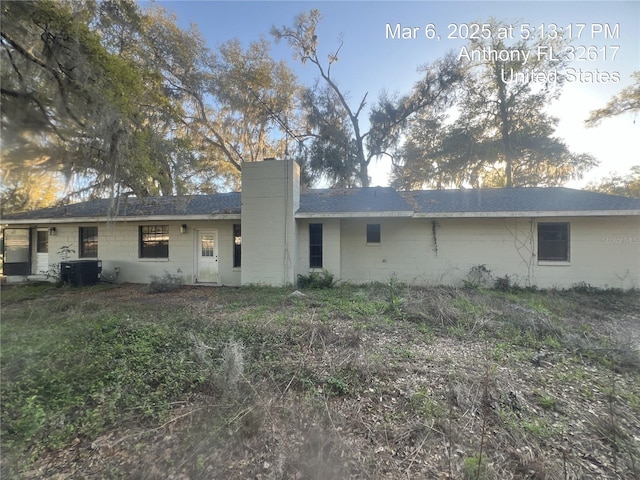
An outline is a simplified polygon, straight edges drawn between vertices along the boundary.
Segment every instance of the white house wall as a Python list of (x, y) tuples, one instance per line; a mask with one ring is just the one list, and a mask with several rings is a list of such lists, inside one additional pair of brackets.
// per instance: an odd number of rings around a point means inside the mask
[[(508, 276), (512, 282), (522, 286), (535, 285), (541, 288), (567, 287), (584, 282), (595, 287), (636, 288), (640, 286), (640, 219), (636, 217), (575, 217), (565, 218), (543, 219), (539, 221), (570, 222), (570, 258), (568, 262), (539, 262), (537, 258), (537, 219), (531, 218), (438, 219), (435, 223), (427, 219), (372, 219), (362, 220), (342, 219), (337, 226), (334, 219), (328, 220), (301, 221), (299, 227), (299, 274), (308, 271), (308, 223), (323, 223), (323, 266), (343, 280), (359, 283), (389, 280), (392, 276), (405, 283), (427, 285), (444, 284), (459, 285), (470, 279), (470, 272), (474, 267), (485, 266), (494, 278)], [(377, 244), (366, 244), (366, 223), (381, 223), (381, 242)], [(339, 232), (341, 245), (337, 249), (335, 232)], [(336, 265), (338, 254), (341, 261)]]
[(574, 285), (581, 282), (603, 288), (640, 288), (640, 217), (636, 216), (622, 217), (585, 217), (558, 219), (552, 220), (570, 222), (570, 261), (565, 264), (560, 263), (553, 265), (546, 261), (535, 265), (536, 285), (549, 287)]
[[(388, 281), (393, 275), (401, 282), (422, 284), (429, 282), (431, 275), (428, 271), (433, 268), (431, 251), (430, 222), (422, 219), (383, 219), (371, 218), (366, 220), (342, 220), (341, 229), (341, 278), (357, 283), (363, 283), (375, 281)], [(381, 242), (377, 244), (366, 244), (366, 224), (381, 224)]]
[[(59, 252), (64, 245), (75, 251), (69, 255), (69, 260), (77, 259), (79, 250), (79, 226), (98, 226), (98, 259), (102, 261), (102, 267), (105, 277), (112, 278), (118, 268), (117, 282), (150, 283), (152, 275), (161, 276), (167, 273), (183, 277), (183, 281), (188, 284), (194, 283), (196, 263), (196, 237), (198, 229), (217, 230), (219, 283), (226, 285), (240, 285), (240, 268), (233, 268), (233, 224), (241, 221), (223, 221), (188, 221), (186, 234), (180, 233), (181, 221), (131, 222), (60, 224), (56, 225), (56, 234), (49, 237), (49, 263), (54, 264), (61, 260)], [(169, 258), (139, 258), (139, 227), (143, 225), (160, 225), (169, 225)]]
[[(387, 281), (394, 275), (401, 282), (420, 285), (463, 284), (474, 267), (484, 265), (495, 278), (509, 276), (512, 282), (522, 286), (535, 285), (541, 288), (566, 287), (582, 283), (603, 288), (640, 288), (640, 218), (635, 216), (523, 218), (441, 218), (434, 220), (421, 218), (317, 219), (298, 219), (292, 229), (283, 215), (280, 224), (274, 221), (267, 210), (258, 210), (244, 218), (242, 236), (242, 268), (233, 268), (233, 224), (240, 220), (187, 221), (187, 234), (180, 234), (181, 221), (77, 223), (46, 224), (56, 227), (55, 235), (49, 235), (49, 264), (56, 264), (62, 259), (58, 253), (65, 246), (72, 250), (69, 260), (78, 259), (79, 226), (98, 226), (98, 259), (102, 261), (104, 275), (111, 279), (118, 268), (117, 282), (149, 283), (152, 275), (161, 276), (166, 273), (182, 276), (185, 283), (195, 283), (197, 230), (201, 229), (216, 230), (218, 235), (218, 257), (219, 283), (225, 285), (259, 283), (281, 285), (296, 280), (285, 281), (284, 261), (290, 261), (292, 273), (309, 274), (309, 223), (323, 223), (323, 267), (340, 279), (356, 283)], [(537, 259), (537, 222), (569, 222), (569, 262), (544, 262)], [(169, 259), (139, 259), (139, 226), (165, 223), (169, 228)], [(379, 223), (381, 227), (381, 243), (371, 245), (366, 242), (366, 223)], [(282, 243), (284, 225), (289, 230), (290, 260), (285, 254)], [(247, 218), (252, 219), (261, 228), (247, 229)], [(256, 249), (253, 255), (247, 255), (246, 245), (253, 243)], [(247, 270), (254, 272), (251, 277), (244, 275)], [(244, 277), (260, 281), (245, 282)], [(271, 264), (260, 263), (266, 258)], [(272, 250), (277, 260), (270, 257)]]
[[(441, 219), (434, 224), (428, 219), (372, 219), (365, 220), (343, 220), (341, 229), (342, 233), (341, 253), (342, 269), (342, 278), (357, 283), (376, 281), (387, 281), (393, 277), (401, 282), (421, 285), (460, 284), (474, 266), (485, 265), (491, 270), (499, 272), (502, 265), (508, 266), (511, 272), (516, 271), (520, 274), (525, 271), (518, 263), (519, 255), (510, 248), (512, 240), (505, 234), (502, 220), (487, 219), (466, 221)], [(368, 244), (366, 240), (366, 225), (380, 223), (381, 239), (380, 244)]]
[[(534, 258), (536, 230), (534, 222), (530, 219), (501, 219), (488, 218), (486, 219), (437, 219), (435, 233), (438, 246), (437, 256), (433, 261), (437, 268), (433, 270), (437, 277), (431, 280), (437, 283), (460, 284), (466, 281), (476, 281), (471, 271), (484, 265), (494, 278), (507, 276), (520, 285), (529, 285), (534, 283)], [(433, 224), (430, 228), (433, 236)]]
[(308, 219), (304, 219), (298, 220), (297, 226), (298, 238), (298, 254), (296, 274), (306, 275), (310, 272), (309, 263), (309, 224), (316, 223), (322, 223), (323, 227), (323, 268), (333, 273), (336, 279), (341, 278), (342, 273), (341, 268), (341, 220), (335, 218), (318, 220)]

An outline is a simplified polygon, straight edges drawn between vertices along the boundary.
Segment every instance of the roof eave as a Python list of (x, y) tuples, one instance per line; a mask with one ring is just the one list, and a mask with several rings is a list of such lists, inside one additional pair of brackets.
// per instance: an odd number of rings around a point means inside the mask
[(3, 220), (3, 224), (8, 225), (43, 224), (87, 223), (101, 223), (112, 222), (119, 223), (138, 222), (161, 221), (198, 221), (221, 220), (241, 220), (241, 214), (209, 214), (207, 215), (152, 215), (146, 216), (142, 215), (125, 217), (121, 216), (111, 217), (102, 216), (92, 217), (71, 217), (49, 218), (37, 218), (25, 219)]
[[(328, 218), (494, 218), (537, 217), (579, 217), (602, 216), (640, 216), (640, 210), (613, 210), (555, 211), (498, 211), (476, 212), (423, 212), (401, 211), (375, 212), (297, 212), (294, 218), (301, 219)], [(6, 225), (59, 224), (82, 223), (99, 223), (112, 222), (119, 223), (165, 221), (200, 221), (223, 220), (241, 220), (241, 214), (237, 213), (230, 214), (184, 215), (144, 215), (121, 217), (107, 217), (103, 216), (91, 217), (32, 218), (28, 219), (5, 219), (2, 223)]]
[(412, 217), (417, 218), (497, 218), (534, 217), (581, 217), (604, 216), (636, 216), (640, 215), (640, 210), (586, 210), (582, 211), (570, 210), (565, 211), (498, 211), (476, 212), (416, 212)]
[(294, 218), (301, 219), (326, 218), (382, 218), (380, 217), (394, 218), (401, 217), (406, 218), (410, 218), (414, 216), (414, 211), (376, 211), (374, 212), (297, 212)]

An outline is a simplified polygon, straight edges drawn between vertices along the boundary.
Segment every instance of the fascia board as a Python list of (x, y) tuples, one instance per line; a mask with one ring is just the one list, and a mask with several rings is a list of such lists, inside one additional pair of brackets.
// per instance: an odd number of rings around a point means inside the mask
[(586, 210), (584, 211), (504, 211), (482, 212), (420, 212), (413, 215), (414, 218), (493, 218), (540, 217), (582, 217), (605, 216), (636, 216), (640, 215), (640, 210)]
[(223, 220), (241, 220), (241, 214), (213, 214), (211, 215), (196, 215), (162, 216), (158, 215), (150, 216), (105, 217), (74, 217), (52, 218), (42, 218), (24, 219), (8, 220), (2, 221), (4, 225), (50, 224), (87, 223), (123, 223), (161, 221), (200, 221)]
[(414, 212), (410, 211), (391, 211), (389, 212), (339, 212), (341, 213), (333, 212), (300, 212), (295, 214), (295, 218), (301, 219), (314, 218), (380, 218), (384, 217), (391, 218), (396, 218), (400, 217), (405, 218), (410, 218), (414, 216)]

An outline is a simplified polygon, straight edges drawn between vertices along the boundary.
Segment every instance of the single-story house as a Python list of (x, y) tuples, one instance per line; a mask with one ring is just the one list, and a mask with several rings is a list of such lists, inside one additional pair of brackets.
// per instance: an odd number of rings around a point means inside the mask
[(509, 276), (512, 283), (550, 288), (584, 283), (597, 287), (640, 288), (640, 200), (566, 188), (523, 188), (409, 191), (403, 192), (387, 187), (340, 189), (315, 189), (301, 192), (298, 164), (290, 160), (273, 160), (243, 165), (241, 193), (147, 198), (126, 197), (97, 200), (4, 216), (4, 274), (8, 280), (22, 280), (43, 274), (63, 259), (100, 259), (104, 277), (119, 282), (149, 283), (151, 276), (180, 275), (185, 284), (238, 285), (294, 285), (297, 275), (325, 269), (341, 280), (357, 283), (389, 280), (392, 276), (409, 284), (462, 284), (473, 271), (490, 271), (494, 278)]

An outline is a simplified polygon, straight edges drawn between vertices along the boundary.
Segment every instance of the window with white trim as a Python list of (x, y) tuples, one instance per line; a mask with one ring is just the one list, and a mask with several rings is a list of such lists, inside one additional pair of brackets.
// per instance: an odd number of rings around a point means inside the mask
[(565, 222), (557, 222), (553, 223), (538, 223), (538, 260), (543, 261), (560, 261), (569, 262), (570, 247), (569, 223)]
[(139, 226), (139, 258), (169, 258), (169, 229), (168, 225), (148, 225), (148, 226)]
[(88, 227), (79, 227), (79, 258), (98, 258), (98, 226), (90, 226)]
[(380, 224), (366, 224), (366, 244), (377, 244), (381, 243), (381, 228)]
[(323, 227), (322, 223), (313, 223), (309, 225), (309, 268), (323, 268)]
[(241, 224), (233, 224), (233, 267), (237, 268), (241, 267), (241, 251), (242, 243), (241, 228)]

